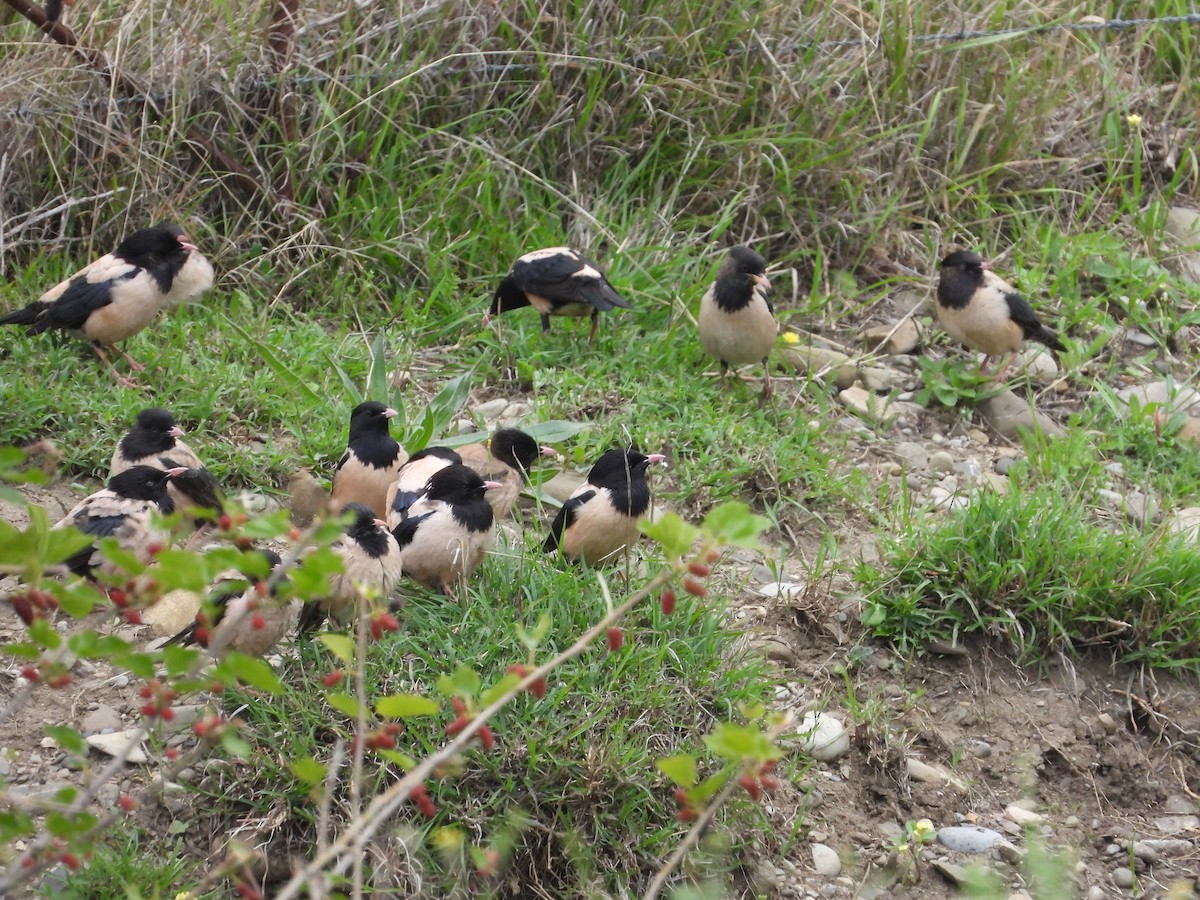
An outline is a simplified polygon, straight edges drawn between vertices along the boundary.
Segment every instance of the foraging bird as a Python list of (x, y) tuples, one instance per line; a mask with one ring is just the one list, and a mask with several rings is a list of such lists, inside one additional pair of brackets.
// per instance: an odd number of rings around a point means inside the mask
[(264, 656), (282, 639), (295, 617), (294, 605), (278, 602), (277, 595), (285, 583), (279, 580), (268, 589), (265, 584), (282, 563), (280, 556), (272, 550), (256, 548), (248, 552), (262, 557), (267, 565), (261, 577), (252, 577), (237, 569), (227, 570), (217, 575), (209, 589), (205, 607), (196, 615), (196, 620), (168, 639), (165, 644), (216, 646), (223, 650), (234, 650), (251, 656)]
[(549, 332), (551, 316), (591, 316), (590, 342), (594, 341), (600, 312), (606, 312), (618, 307), (630, 309), (630, 303), (617, 293), (597, 266), (579, 253), (567, 247), (555, 247), (533, 251), (520, 257), (498, 287), (493, 297), (490, 309), (482, 319), (485, 327), (493, 315), (532, 305), (540, 314), (543, 333)]
[(439, 470), (453, 464), (461, 464), (462, 460), (457, 452), (448, 448), (430, 447), (414, 453), (401, 468), (396, 479), (389, 488), (386, 497), (386, 521), (389, 528), (393, 530), (407, 517), (410, 508), (420, 497), (427, 487), (430, 478)]
[(119, 441), (110, 463), (110, 477), (137, 465), (148, 465), (163, 469), (179, 466), (197, 468), (204, 466), (196, 454), (182, 439), (185, 432), (177, 425), (173, 416), (168, 410), (160, 408), (147, 408), (138, 413), (133, 426)]
[(122, 549), (133, 553), (141, 563), (148, 563), (154, 555), (154, 546), (163, 547), (170, 536), (168, 532), (153, 525), (153, 514), (168, 515), (175, 509), (166, 488), (168, 481), (186, 471), (182, 467), (163, 470), (147, 466), (135, 466), (110, 478), (106, 487), (85, 498), (53, 527), (57, 528), (76, 527), (85, 534), (95, 537), (97, 541), (69, 557), (63, 564), (73, 573), (82, 576), (90, 575), (94, 570), (113, 571), (113, 566), (102, 558), (98, 548), (99, 538), (116, 537)]
[(585, 482), (570, 495), (555, 518), (543, 546), (545, 552), (560, 551), (564, 556), (593, 566), (614, 560), (639, 538), (638, 520), (650, 509), (650, 493), (645, 472), (650, 464), (664, 462), (666, 456), (616, 448), (606, 451), (592, 467)]
[(396, 410), (374, 401), (359, 403), (352, 411), (346, 450), (338, 462), (333, 479), (331, 507), (335, 513), (340, 512), (353, 503), (365, 504), (373, 510), (376, 517), (383, 518), (386, 513), (386, 495), (408, 457), (402, 446), (390, 435), (389, 420), (398, 414)]
[(458, 449), (463, 463), (474, 470), (485, 480), (497, 482), (501, 486), (488, 490), (486, 496), (498, 521), (509, 516), (527, 480), (530, 469), (539, 456), (555, 456), (553, 448), (539, 446), (532, 437), (519, 429), (506, 428), (495, 431), (485, 444), (472, 444)]
[(344, 571), (331, 577), (330, 591), (324, 597), (306, 602), (301, 609), (298, 630), (301, 636), (311, 633), (329, 617), (344, 626), (357, 614), (361, 587), (376, 590), (386, 599), (394, 590), (401, 576), (401, 563), (399, 546), (383, 520), (377, 518), (369, 505), (351, 502), (343, 511), (353, 517), (344, 535), (332, 544), (331, 548), (342, 558)]
[(407, 517), (392, 531), (400, 547), (403, 573), (417, 582), (439, 590), (447, 596), (453, 596), (454, 586), (470, 577), (495, 541), (495, 520), (493, 511), (484, 494), (499, 483), (485, 481), (473, 470), (461, 464), (452, 464), (435, 471), (418, 500), (410, 506)]
[(288, 491), (290, 500), (289, 505), (292, 521), (300, 527), (308, 526), (317, 516), (328, 513), (330, 504), (330, 492), (316, 478), (310, 470), (302, 468), (293, 471), (289, 478)]
[[(949, 254), (940, 263), (941, 272), (936, 292), (938, 320), (951, 337), (988, 356), (1009, 355), (1008, 359), (991, 378), (997, 381), (1012, 363), (1023, 341), (1027, 339), (1038, 341), (1053, 351), (1062, 352), (1066, 349), (1053, 331), (1045, 327), (1032, 307), (1014, 288), (992, 271), (990, 265), (974, 252), (962, 250)], [(984, 374), (984, 365), (981, 361), (980, 374)]]
[(720, 375), (723, 380), (730, 366), (761, 361), (764, 367), (764, 385), (761, 399), (765, 402), (771, 395), (769, 355), (775, 344), (778, 330), (772, 306), (765, 296), (770, 287), (764, 258), (747, 246), (733, 247), (719, 266), (715, 280), (702, 298), (698, 320), (698, 330), (701, 343), (706, 352), (720, 361)]
[(30, 335), (58, 328), (88, 341), (119, 384), (129, 387), (136, 382), (119, 374), (107, 358), (105, 347), (122, 355), (135, 372), (145, 368), (115, 344), (145, 328), (163, 308), (194, 298), (213, 286), (213, 269), (178, 225), (168, 224), (138, 230), (124, 239), (112, 253), (102, 256), (25, 307), (0, 316), (0, 324), (24, 325)]

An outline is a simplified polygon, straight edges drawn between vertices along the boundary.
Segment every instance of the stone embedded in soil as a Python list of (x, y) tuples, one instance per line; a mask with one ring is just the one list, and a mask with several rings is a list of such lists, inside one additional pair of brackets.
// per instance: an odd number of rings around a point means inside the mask
[(123, 724), (120, 714), (110, 706), (101, 705), (85, 716), (81, 723), (81, 731), (86, 734), (95, 734), (107, 731), (111, 732), (119, 730)]
[(1131, 869), (1124, 867), (1119, 867), (1113, 870), (1112, 877), (1113, 883), (1118, 887), (1124, 889), (1128, 889), (1133, 887), (1135, 880), (1134, 874)]
[(791, 600), (803, 596), (805, 589), (805, 585), (801, 583), (787, 582), (770, 582), (756, 589), (757, 593), (766, 597), (783, 600)]
[(940, 861), (932, 861), (931, 868), (951, 884), (957, 886), (964, 884), (968, 879), (968, 872), (964, 867), (951, 863)]
[[(115, 757), (119, 756), (130, 743), (138, 740), (140, 729), (132, 729), (126, 731), (103, 735), (92, 735), (85, 738), (88, 745), (110, 756)], [(126, 762), (132, 764), (144, 764), (148, 759), (138, 741), (125, 758)]]
[(1175, 381), (1162, 380), (1124, 389), (1118, 392), (1118, 397), (1128, 405), (1135, 398), (1139, 406), (1144, 407), (1150, 403), (1163, 405), (1171, 413), (1186, 411), (1193, 415), (1200, 411), (1200, 391)]
[(897, 444), (893, 449), (895, 454), (903, 460), (906, 468), (920, 471), (927, 467), (931, 458), (928, 450), (923, 444), (909, 441)]
[(1045, 821), (1045, 817), (1034, 811), (1025, 808), (1017, 803), (1013, 803), (1006, 807), (1004, 813), (1009, 820), (1023, 827), (1041, 824)]
[(1200, 251), (1194, 249), (1200, 242), (1200, 211), (1179, 205), (1169, 208), (1164, 225), (1165, 230), (1183, 246), (1192, 248), (1180, 252), (1178, 256), (1182, 276), (1195, 282), (1200, 282)]
[(563, 503), (586, 479), (586, 473), (581, 473), (571, 470), (563, 470), (541, 486), (541, 492)]
[(849, 751), (850, 745), (849, 736), (842, 722), (835, 717), (826, 713), (807, 712), (798, 727), (800, 745), (819, 761), (830, 762), (839, 758)]
[(810, 848), (815, 871), (819, 874), (828, 877), (834, 877), (840, 874), (842, 866), (840, 858), (834, 849), (822, 843), (813, 843)]
[(293, 523), (301, 527), (307, 527), (316, 516), (325, 510), (330, 499), (330, 493), (316, 478), (310, 470), (303, 468), (294, 471), (289, 475), (288, 488), (289, 496), (288, 507)]
[(921, 332), (918, 323), (911, 317), (907, 317), (896, 323), (870, 327), (861, 333), (861, 343), (868, 352), (892, 356), (909, 354), (919, 346), (921, 341)]
[(1058, 437), (1065, 433), (1061, 427), (1046, 415), (1032, 407), (1029, 401), (1018, 396), (1012, 390), (1007, 390), (985, 400), (977, 406), (979, 412), (997, 432), (1008, 438), (1017, 438), (1021, 431), (1032, 429), (1039, 430), (1047, 436)]
[(1185, 418), (1179, 430), (1175, 436), (1177, 440), (1193, 444), (1200, 449), (1200, 418), (1190, 417)]
[(940, 766), (928, 764), (914, 757), (907, 757), (906, 762), (906, 771), (909, 777), (916, 781), (933, 784), (942, 784), (955, 785), (955, 779), (950, 771)]
[(882, 424), (887, 424), (897, 419), (914, 420), (923, 412), (922, 408), (912, 403), (880, 397), (865, 388), (855, 385), (839, 392), (836, 398), (852, 412), (864, 419)]
[(1047, 385), (1054, 383), (1059, 379), (1059, 367), (1054, 357), (1049, 350), (1038, 345), (1020, 351), (1013, 363), (1013, 369), (1017, 372), (1025, 371), (1032, 380), (1040, 384)]
[(473, 407), (472, 410), (478, 416), (486, 421), (493, 421), (499, 418), (510, 404), (510, 399), (501, 397), (484, 402)]
[(929, 456), (928, 467), (931, 472), (938, 473), (948, 473), (953, 470), (954, 464), (954, 458), (948, 451), (936, 451)]
[(937, 836), (939, 843), (951, 850), (958, 852), (977, 854), (987, 852), (1004, 840), (1004, 835), (994, 830), (980, 826), (948, 826), (939, 830)]
[(199, 593), (183, 589), (176, 589), (165, 594), (155, 603), (140, 612), (143, 623), (150, 626), (154, 634), (161, 637), (172, 636), (194, 621), (203, 601)]
[(1189, 507), (1178, 511), (1168, 520), (1167, 528), (1170, 533), (1182, 535), (1191, 540), (1196, 541), (1200, 540), (1200, 507)]

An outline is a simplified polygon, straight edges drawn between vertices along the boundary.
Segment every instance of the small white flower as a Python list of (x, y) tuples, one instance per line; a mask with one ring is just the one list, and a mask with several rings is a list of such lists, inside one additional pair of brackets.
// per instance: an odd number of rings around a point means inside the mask
[(1130, 114), (1125, 117), (1128, 125), (1133, 128), (1139, 128), (1143, 120), (1141, 116), (1136, 114)]

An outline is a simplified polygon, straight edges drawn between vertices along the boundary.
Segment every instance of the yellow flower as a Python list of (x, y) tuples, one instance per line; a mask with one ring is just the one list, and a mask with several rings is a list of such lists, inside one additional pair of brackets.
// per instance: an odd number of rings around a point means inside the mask
[(924, 818), (914, 823), (912, 827), (912, 837), (920, 843), (924, 843), (932, 838), (935, 829), (931, 820)]
[(793, 332), (783, 332), (782, 338), (785, 343), (792, 344), (800, 343), (800, 336)]
[(1139, 128), (1143, 120), (1141, 116), (1136, 114), (1130, 114), (1126, 116), (1126, 121), (1129, 126), (1133, 128)]

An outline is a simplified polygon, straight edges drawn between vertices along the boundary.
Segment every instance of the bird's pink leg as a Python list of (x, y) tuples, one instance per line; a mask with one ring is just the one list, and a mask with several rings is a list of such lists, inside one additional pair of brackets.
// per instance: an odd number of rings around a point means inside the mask
[(1010, 354), (1005, 362), (990, 379), (991, 382), (999, 382), (1002, 377), (1016, 358), (1017, 354), (1015, 351)]
[(100, 344), (92, 342), (92, 346), (102, 363), (106, 366), (113, 377), (120, 386), (128, 388), (136, 388), (140, 386), (134, 379), (121, 375), (109, 360)]
[(140, 372), (145, 371), (145, 366), (141, 364), (134, 359), (126, 352), (115, 344), (111, 344), (110, 347), (122, 356), (133, 371)]

